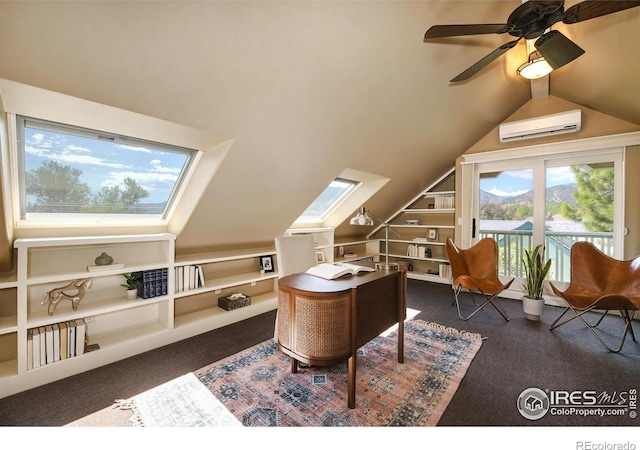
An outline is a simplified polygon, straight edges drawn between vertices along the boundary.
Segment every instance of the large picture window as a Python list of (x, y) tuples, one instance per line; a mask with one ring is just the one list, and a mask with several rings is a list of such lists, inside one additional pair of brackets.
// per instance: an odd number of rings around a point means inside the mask
[(166, 216), (196, 152), (192, 150), (107, 133), (22, 117), (17, 117), (17, 130), (19, 157), (20, 219), (24, 221), (90, 221), (92, 217), (101, 220), (112, 218), (125, 219), (162, 219)]

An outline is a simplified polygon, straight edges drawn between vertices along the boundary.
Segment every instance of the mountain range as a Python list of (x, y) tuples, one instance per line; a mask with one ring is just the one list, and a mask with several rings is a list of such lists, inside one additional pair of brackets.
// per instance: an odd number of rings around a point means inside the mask
[[(483, 205), (491, 203), (500, 205), (521, 204), (532, 206), (533, 204), (533, 191), (529, 191), (516, 196), (499, 196), (480, 189), (480, 205)], [(569, 184), (557, 185), (546, 189), (546, 195), (547, 203), (562, 203), (575, 204), (575, 199), (572, 194), (576, 189), (576, 183), (571, 183)]]

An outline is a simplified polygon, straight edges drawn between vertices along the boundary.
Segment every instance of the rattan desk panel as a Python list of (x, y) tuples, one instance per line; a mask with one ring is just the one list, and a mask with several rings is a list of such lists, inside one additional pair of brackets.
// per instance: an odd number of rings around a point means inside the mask
[(406, 272), (394, 271), (380, 271), (334, 280), (327, 280), (303, 273), (284, 277), (279, 280), (278, 343), (280, 349), (291, 357), (291, 371), (296, 373), (298, 361), (311, 365), (322, 366), (334, 365), (348, 359), (349, 373), (349, 386), (348, 407), (355, 408), (356, 350), (393, 325), (398, 324), (398, 362), (403, 363), (404, 320), (406, 316), (405, 291)]

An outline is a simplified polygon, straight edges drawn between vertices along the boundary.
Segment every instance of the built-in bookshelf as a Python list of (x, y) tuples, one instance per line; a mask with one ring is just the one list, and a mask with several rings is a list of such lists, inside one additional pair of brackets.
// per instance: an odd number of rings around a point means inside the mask
[[(175, 254), (175, 235), (168, 233), (157, 234), (29, 239), (18, 239), (13, 243), (16, 250), (16, 271), (0, 279), (0, 398), (107, 364), (254, 316), (277, 308), (278, 272), (275, 247), (183, 254)], [(319, 260), (332, 261), (380, 260), (378, 239), (334, 239), (334, 228), (316, 228), (301, 230), (287, 230), (288, 234), (313, 233)], [(74, 310), (72, 301), (64, 299), (49, 308), (50, 293), (62, 290), (73, 297), (77, 283), (84, 283), (85, 291)], [(121, 285), (126, 282), (124, 274), (140, 273), (137, 299), (128, 300)], [(218, 305), (219, 298), (244, 294), (243, 307), (228, 310)], [(111, 264), (99, 266), (95, 259), (106, 252), (113, 260)], [(73, 351), (69, 348), (71, 328), (76, 331)], [(45, 346), (34, 348), (34, 335)], [(44, 360), (34, 364), (35, 350)], [(51, 349), (46, 336), (51, 336), (56, 346)]]
[(433, 184), (429, 186), (402, 208), (392, 215), (386, 222), (390, 224), (389, 243), (388, 250), (386, 246), (384, 225), (378, 227), (367, 237), (379, 239), (381, 257), (388, 255), (390, 261), (397, 262), (407, 269), (408, 278), (446, 283), (450, 282), (449, 265), (444, 243), (448, 237), (454, 238), (455, 225), (454, 221), (455, 213), (455, 172), (453, 168)]
[[(277, 271), (274, 247), (246, 250), (178, 255), (175, 261), (176, 277), (180, 278), (179, 271), (194, 266), (201, 279), (200, 283), (176, 291), (174, 295), (174, 331), (181, 336), (191, 335), (196, 331), (200, 333), (236, 322), (277, 308)], [(228, 311), (218, 306), (218, 298), (240, 293), (250, 297), (250, 305)]]
[(0, 384), (4, 378), (17, 375), (18, 371), (17, 352), (18, 341), (17, 338), (18, 333), (17, 304), (17, 282), (15, 274), (10, 274), (9, 276), (0, 280)]
[[(168, 233), (159, 234), (63, 238), (17, 239), (14, 244), (16, 251), (16, 273), (0, 279), (0, 398), (88, 370), (275, 309), (277, 305), (277, 271), (274, 247), (267, 248), (175, 256), (175, 235)], [(251, 305), (228, 311), (218, 306), (218, 297), (241, 292), (251, 297)], [(60, 289), (72, 297), (79, 292), (73, 288), (79, 282), (84, 282), (86, 289), (76, 308), (65, 298), (49, 308), (51, 294)], [(138, 296), (135, 300), (127, 300), (122, 284), (126, 281), (123, 274), (140, 273)], [(198, 284), (177, 290), (177, 274), (193, 266), (201, 278)], [(113, 258), (113, 264), (96, 268), (95, 259), (104, 252)], [(34, 350), (38, 353), (38, 361), (34, 364)], [(69, 348), (72, 330), (74, 347)], [(38, 340), (34, 349), (34, 335)]]
[(377, 239), (347, 238), (342, 238), (336, 239), (334, 235), (334, 229), (329, 227), (323, 228), (296, 228), (288, 229), (285, 234), (290, 235), (294, 235), (309, 234), (313, 236), (318, 262), (330, 262), (379, 261), (379, 244)]

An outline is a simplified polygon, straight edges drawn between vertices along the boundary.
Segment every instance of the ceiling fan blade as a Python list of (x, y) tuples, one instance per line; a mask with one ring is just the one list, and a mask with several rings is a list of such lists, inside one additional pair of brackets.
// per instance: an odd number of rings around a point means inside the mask
[(591, 0), (587, 0), (576, 4), (565, 11), (562, 21), (567, 24), (570, 24), (595, 18), (627, 9), (640, 6), (640, 1), (617, 1), (611, 0), (605, 1), (601, 0), (597, 1)]
[(504, 24), (470, 24), (468, 25), (435, 25), (428, 29), (424, 37), (425, 41), (427, 39), (447, 37), (462, 36), (484, 34), (497, 34), (507, 26)]
[(474, 64), (451, 80), (449, 82), (454, 82), (465, 81), (473, 76), (492, 62), (512, 48), (519, 42), (520, 38), (513, 41), (506, 43), (499, 47), (489, 54)]
[(586, 52), (583, 49), (569, 39), (557, 30), (553, 30), (544, 34), (537, 39), (534, 46), (554, 70), (559, 68), (572, 61)]

